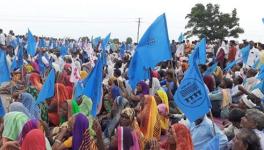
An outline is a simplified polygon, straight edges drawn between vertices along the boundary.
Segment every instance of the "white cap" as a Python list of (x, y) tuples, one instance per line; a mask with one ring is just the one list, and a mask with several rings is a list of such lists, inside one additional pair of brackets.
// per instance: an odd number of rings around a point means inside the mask
[(252, 101), (248, 99), (246, 95), (243, 95), (241, 98), (241, 99), (246, 106), (251, 109), (251, 108), (256, 107), (256, 104), (252, 102)]

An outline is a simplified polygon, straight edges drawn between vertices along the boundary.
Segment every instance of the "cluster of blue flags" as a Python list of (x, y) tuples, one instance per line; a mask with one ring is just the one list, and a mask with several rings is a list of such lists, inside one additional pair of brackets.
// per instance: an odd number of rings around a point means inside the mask
[(35, 55), (36, 51), (36, 42), (35, 38), (32, 34), (30, 30), (28, 28), (27, 39), (27, 53), (31, 56), (33, 57)]
[(233, 68), (236, 64), (237, 64), (238, 60), (233, 60), (233, 61), (227, 64), (223, 71), (226, 72)]
[(66, 45), (62, 45), (59, 50), (60, 50), (60, 56), (62, 56), (62, 57), (68, 54), (68, 47)]
[(191, 122), (193, 122), (198, 119), (202, 117), (207, 113), (210, 111), (211, 105), (210, 99), (209, 99), (207, 90), (201, 74), (199, 70), (198, 63), (200, 58), (199, 56), (200, 52), (198, 47), (193, 52), (190, 58), (189, 62), (189, 66), (187, 70), (184, 75), (184, 77), (179, 86), (174, 96), (174, 100), (177, 105), (179, 108)]
[(150, 26), (144, 34), (142, 38), (140, 40), (136, 48), (134, 55), (131, 60), (128, 71), (129, 83), (131, 86), (134, 90), (136, 86), (139, 81), (150, 78), (149, 77), (149, 68), (154, 68), (159, 62), (171, 59), (172, 58), (171, 54), (169, 38), (168, 39), (168, 34), (166, 18), (165, 14), (163, 14), (157, 18)]
[(6, 55), (5, 50), (4, 52), (1, 48), (0, 51), (0, 84), (7, 81), (10, 81), (10, 73), (8, 68), (6, 59)]
[(38, 95), (36, 102), (36, 104), (39, 104), (43, 102), (47, 99), (53, 97), (55, 92), (55, 81), (56, 73), (54, 69), (52, 69), (49, 74)]
[(76, 86), (75, 87), (75, 92), (74, 97), (76, 98), (82, 95), (85, 95), (91, 98), (93, 102), (92, 111), (92, 115), (96, 117), (98, 105), (100, 104), (102, 95), (102, 90), (103, 72), (103, 56), (101, 52), (101, 54), (98, 58), (97, 62), (91, 73), (90, 73), (88, 77), (87, 77), (82, 81), (78, 82)]
[(46, 43), (44, 38), (40, 38), (38, 45), (39, 48), (46, 48)]
[(244, 64), (247, 64), (247, 62), (250, 50), (250, 46), (248, 43), (248, 45), (244, 47), (240, 50), (242, 55), (242, 59)]

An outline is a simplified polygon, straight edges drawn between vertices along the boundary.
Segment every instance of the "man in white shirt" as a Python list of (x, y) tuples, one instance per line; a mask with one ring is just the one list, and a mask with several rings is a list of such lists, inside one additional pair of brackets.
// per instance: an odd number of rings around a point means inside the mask
[(255, 48), (254, 46), (254, 42), (250, 42), (251, 48), (249, 52), (247, 63), (248, 66), (253, 66), (255, 62), (259, 59), (259, 53), (260, 53), (259, 49)]
[(5, 36), (5, 34), (4, 36), (3, 31), (4, 30), (0, 29), (0, 45), (5, 45), (5, 39), (6, 41)]

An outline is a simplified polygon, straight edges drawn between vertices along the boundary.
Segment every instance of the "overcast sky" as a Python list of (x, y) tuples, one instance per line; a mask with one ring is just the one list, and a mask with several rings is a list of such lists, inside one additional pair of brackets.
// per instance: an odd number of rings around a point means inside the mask
[(168, 28), (170, 39), (177, 39), (180, 33), (185, 31), (184, 27), (188, 21), (185, 18), (186, 14), (190, 13), (192, 7), (197, 3), (207, 4), (209, 2), (220, 4), (220, 11), (232, 13), (231, 12), (233, 8), (237, 8), (238, 16), (240, 19), (240, 26), (244, 28), (245, 33), (240, 36), (240, 39), (247, 39), (264, 42), (264, 25), (261, 20), (264, 15), (263, 7), (264, 1), (262, 0), (206, 0), (42, 0), (0, 0), (1, 7), (0, 12), (0, 26), (6, 34), (10, 29), (14, 30), (15, 34), (25, 34), (29, 27), (33, 34), (40, 35), (58, 37), (71, 37), (76, 38), (82, 36), (100, 36), (104, 37), (107, 33), (112, 32), (112, 38), (116, 37), (124, 41), (129, 36), (136, 40), (137, 30), (137, 19), (138, 17), (142, 18), (142, 23), (140, 27), (140, 37), (151, 23), (155, 20), (155, 18), (164, 12), (166, 12)]

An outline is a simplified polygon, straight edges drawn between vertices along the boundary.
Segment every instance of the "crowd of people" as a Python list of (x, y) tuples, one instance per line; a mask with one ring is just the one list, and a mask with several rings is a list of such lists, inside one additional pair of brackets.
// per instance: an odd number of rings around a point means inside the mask
[[(85, 95), (74, 97), (76, 82), (70, 79), (75, 65), (80, 76), (79, 80), (83, 80), (88, 77), (96, 63), (100, 48), (101, 41), (97, 43), (87, 38), (73, 39), (60, 39), (44, 37), (35, 37), (37, 44), (37, 52), (35, 56), (28, 56), (26, 51), (27, 41), (26, 36), (16, 36), (12, 30), (6, 35), (0, 28), (0, 51), (6, 53), (6, 60), (8, 68), (11, 73), (11, 81), (2, 83), (0, 87), (0, 94), (6, 94), (7, 98), (0, 95), (0, 130), (1, 140), (0, 145), (2, 150), (62, 150), (66, 149), (79, 150), (102, 150), (106, 149), (114, 150), (202, 150), (217, 147), (222, 150), (264, 150), (264, 109), (263, 105), (264, 93), (264, 84), (261, 77), (261, 72), (264, 61), (264, 44), (244, 40), (242, 44), (235, 41), (222, 41), (218, 43), (207, 43), (207, 63), (199, 66), (212, 105), (211, 112), (193, 122), (189, 121), (175, 103), (174, 95), (181, 82), (188, 67), (188, 59), (197, 42), (192, 42), (188, 40), (178, 42), (172, 41), (171, 46), (172, 59), (158, 64), (151, 72), (151, 78), (145, 81), (140, 81), (135, 90), (131, 89), (128, 80), (128, 66), (135, 50), (136, 44), (127, 45), (124, 54), (120, 53), (121, 43), (109, 43), (107, 54), (107, 62), (103, 72), (103, 85), (101, 103), (96, 116), (91, 115), (93, 100)], [(52, 68), (56, 71), (55, 95), (36, 106), (35, 102), (48, 74)], [(250, 44), (250, 52), (246, 63), (239, 59), (242, 57), (241, 48)], [(19, 48), (23, 50), (22, 66), (18, 67), (12, 64), (18, 59)], [(217, 62), (217, 67), (212, 73), (208, 73), (209, 68)], [(61, 54), (61, 47), (67, 47), (66, 55)], [(211, 141), (216, 137), (220, 141), (212, 146)], [(8, 106), (3, 105), (8, 101)], [(235, 64), (229, 67), (235, 60)]]

